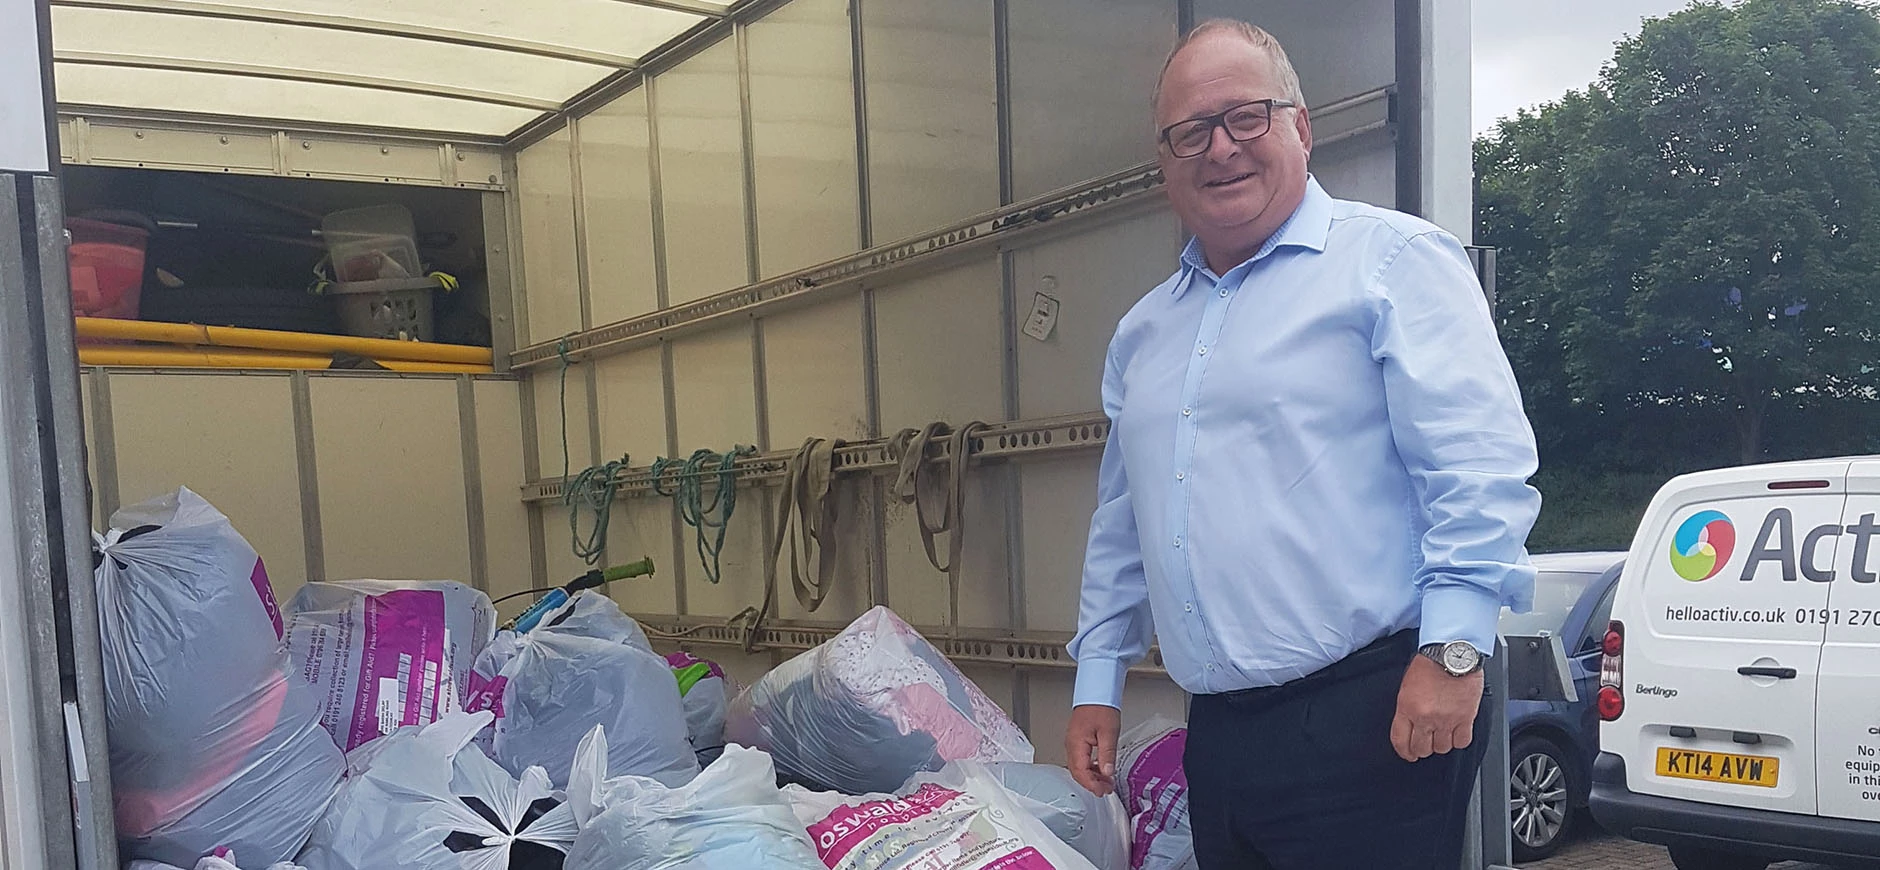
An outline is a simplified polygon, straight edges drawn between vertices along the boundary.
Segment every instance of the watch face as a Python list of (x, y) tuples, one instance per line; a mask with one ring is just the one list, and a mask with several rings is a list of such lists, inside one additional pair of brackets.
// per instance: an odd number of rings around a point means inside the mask
[(1442, 660), (1446, 669), (1456, 673), (1463, 673), (1474, 669), (1479, 661), (1479, 653), (1472, 645), (1465, 643), (1454, 643), (1446, 646), (1442, 651)]

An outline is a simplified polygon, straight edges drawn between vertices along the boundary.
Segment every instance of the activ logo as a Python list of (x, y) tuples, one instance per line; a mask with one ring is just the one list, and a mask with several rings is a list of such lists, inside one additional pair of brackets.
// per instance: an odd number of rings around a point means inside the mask
[[(1880, 550), (1873, 542), (1880, 537), (1880, 512), (1864, 512), (1853, 524), (1827, 523), (1814, 527), (1798, 537), (1795, 515), (1788, 506), (1769, 509), (1747, 550), (1740, 576), (1743, 583), (1755, 580), (1765, 566), (1775, 565), (1782, 581), (1832, 582), (1839, 572), (1833, 542), (1844, 536), (1852, 539), (1840, 564), (1848, 567), (1850, 579), (1859, 584), (1880, 584), (1880, 566), (1875, 566)], [(1737, 532), (1730, 518), (1718, 510), (1705, 509), (1689, 517), (1674, 531), (1669, 556), (1673, 571), (1684, 580), (1698, 583), (1720, 574), (1736, 550)]]
[(1734, 526), (1727, 516), (1717, 510), (1705, 510), (1693, 515), (1681, 524), (1674, 535), (1670, 555), (1670, 561), (1674, 571), (1685, 580), (1695, 582), (1707, 580), (1718, 574), (1728, 561), (1734, 549), (1736, 536)]

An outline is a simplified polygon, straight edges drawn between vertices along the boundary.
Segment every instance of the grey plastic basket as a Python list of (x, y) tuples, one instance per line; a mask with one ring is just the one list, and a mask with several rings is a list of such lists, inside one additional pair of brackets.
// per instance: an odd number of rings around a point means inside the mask
[(346, 334), (360, 337), (425, 341), (434, 341), (433, 293), (442, 287), (436, 278), (425, 277), (412, 279), (394, 279), (358, 282), (336, 282), (325, 285), (321, 291), (334, 298), (341, 327)]

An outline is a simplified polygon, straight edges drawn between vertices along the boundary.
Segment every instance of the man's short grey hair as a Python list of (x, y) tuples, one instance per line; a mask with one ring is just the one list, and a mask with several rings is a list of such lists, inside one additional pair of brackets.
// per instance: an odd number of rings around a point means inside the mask
[(1202, 22), (1181, 38), (1168, 55), (1158, 77), (1152, 99), (1152, 111), (1158, 108), (1162, 86), (1167, 70), (1177, 55), (1198, 39), (1213, 34), (1223, 34), (1236, 36), (1262, 50), (1271, 62), (1284, 98), (1303, 108), (1306, 104), (1299, 78), (1282, 45), (1270, 32), (1245, 21), (1227, 18), (1214, 18)]

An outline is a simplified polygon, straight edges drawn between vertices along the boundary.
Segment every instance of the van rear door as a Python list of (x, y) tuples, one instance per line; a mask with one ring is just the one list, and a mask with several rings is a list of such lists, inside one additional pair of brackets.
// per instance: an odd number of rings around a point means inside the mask
[(1811, 615), (1826, 608), (1840, 543), (1848, 460), (1728, 469), (1696, 475), (1655, 501), (1627, 563), (1625, 583), (1639, 584), (1621, 595), (1617, 618), (1624, 622), (1624, 712), (1602, 729), (1602, 748), (1625, 757), (1628, 785), (1635, 792), (1685, 800), (1809, 814), (1816, 810), (1815, 705), (1817, 674), (1825, 630)]
[(1828, 605), (1821, 621), (1825, 623), (1826, 639), (1820, 665), (1817, 717), (1819, 813), (1824, 816), (1880, 821), (1880, 539), (1880, 460), (1866, 459), (1854, 462), (1848, 477), (1848, 497), (1843, 517), (1844, 534)]

